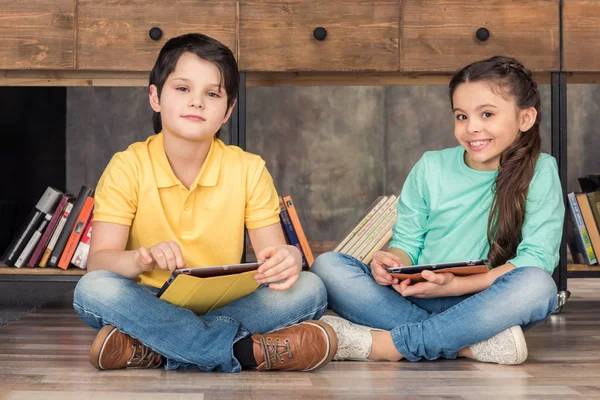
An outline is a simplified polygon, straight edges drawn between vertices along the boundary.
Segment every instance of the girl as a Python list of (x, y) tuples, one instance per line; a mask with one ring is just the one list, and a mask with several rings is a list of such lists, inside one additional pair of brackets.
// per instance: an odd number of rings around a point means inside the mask
[[(370, 267), (349, 256), (338, 253), (326, 253), (319, 257), (311, 268), (325, 283), (331, 308), (344, 319), (331, 316), (323, 317), (338, 333), (339, 347), (334, 359), (409, 360), (466, 357), (481, 361), (505, 364), (520, 364), (527, 358), (527, 348), (522, 331), (546, 319), (556, 306), (556, 287), (551, 275), (558, 262), (564, 215), (564, 207), (555, 158), (540, 152), (540, 96), (531, 72), (514, 59), (498, 56), (468, 65), (454, 76), (449, 84), (451, 105), (455, 120), (454, 134), (460, 146), (439, 151), (426, 152), (409, 174), (401, 192), (396, 223), (388, 250), (375, 253)], [(398, 281), (387, 273), (386, 267), (488, 258), (490, 269), (487, 273), (463, 277), (447, 273), (422, 272), (425, 282)]]

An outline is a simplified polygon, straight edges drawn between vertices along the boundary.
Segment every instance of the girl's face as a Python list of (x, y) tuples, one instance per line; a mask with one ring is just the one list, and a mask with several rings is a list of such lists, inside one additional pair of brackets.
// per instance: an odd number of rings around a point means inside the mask
[(501, 88), (487, 81), (461, 83), (454, 91), (453, 98), (455, 125), (455, 136), (461, 145), (466, 149), (465, 162), (471, 168), (477, 170), (498, 170), (501, 153), (518, 139), (520, 132), (525, 132), (531, 128), (535, 122), (538, 113), (533, 106), (524, 110), (519, 109), (514, 99), (510, 96), (504, 95)]
[(220, 87), (221, 75), (219, 69), (211, 62), (201, 59), (192, 53), (186, 52), (179, 59), (174, 70), (168, 77), (163, 87), (159, 98), (156, 86), (151, 84), (150, 91), (150, 102), (153, 110), (161, 114), (164, 135), (172, 135), (194, 142), (212, 140), (215, 134), (230, 116), (233, 107), (227, 108), (227, 95), (224, 88)]

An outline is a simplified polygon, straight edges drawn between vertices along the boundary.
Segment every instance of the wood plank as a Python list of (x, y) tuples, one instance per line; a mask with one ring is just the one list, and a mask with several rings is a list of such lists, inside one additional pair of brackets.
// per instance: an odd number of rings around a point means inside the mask
[[(339, 0), (317, 1), (295, 0), (245, 0), (240, 3), (239, 61), (241, 70), (246, 71), (399, 71), (399, 13), (400, 9), (398, 0)], [(326, 29), (327, 34), (324, 40), (320, 41), (313, 36), (314, 30), (319, 27)]]
[(70, 275), (79, 276), (83, 275), (88, 271), (77, 268), (72, 268), (65, 270), (58, 268), (53, 267), (37, 268), (33, 268), (25, 267), (19, 268), (7, 266), (6, 264), (0, 263), (0, 275)]
[(0, 35), (2, 42), (0, 49), (0, 69), (74, 69), (74, 24), (75, 2), (71, 0), (39, 0), (17, 1), (0, 0)]
[[(559, 0), (495, 0), (484, 2), (476, 2), (468, 0), (403, 0), (402, 5), (402, 36), (401, 71), (455, 71), (472, 62), (496, 55), (505, 55), (515, 57), (528, 68), (535, 71), (558, 71), (560, 67), (559, 60)], [(476, 38), (476, 31), (480, 28), (486, 28), (489, 32), (489, 38), (485, 41), (481, 41)]]
[[(87, 70), (111, 70), (150, 71), (162, 46), (171, 38), (185, 33), (196, 32), (205, 34), (218, 40), (230, 48), (235, 53), (236, 34), (235, 25), (235, 0), (204, 0), (200, 2), (193, 0), (135, 0), (127, 1), (101, 0), (79, 0), (77, 19), (77, 68)], [(154, 27), (160, 28), (164, 34), (160, 40), (152, 40), (149, 36), (149, 30)]]
[(567, 266), (567, 270), (570, 271), (595, 271), (600, 272), (600, 265), (596, 265), (576, 264), (568, 264)]
[(563, 13), (563, 25), (564, 29), (563, 33), (564, 47), (564, 68), (568, 71), (587, 71), (600, 72), (600, 2), (596, 0), (569, 0), (564, 2)]

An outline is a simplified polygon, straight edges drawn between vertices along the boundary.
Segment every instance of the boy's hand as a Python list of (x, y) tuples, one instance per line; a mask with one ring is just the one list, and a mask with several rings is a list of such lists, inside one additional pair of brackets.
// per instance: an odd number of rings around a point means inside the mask
[(372, 274), (376, 282), (385, 286), (398, 284), (400, 279), (392, 277), (387, 271), (386, 268), (403, 266), (404, 265), (400, 257), (388, 252), (383, 251), (374, 252), (373, 258), (370, 264)]
[(427, 281), (415, 283), (414, 285), (410, 285), (411, 281), (410, 279), (406, 279), (398, 284), (392, 284), (393, 288), (397, 291), (404, 297), (431, 298), (455, 296), (456, 294), (454, 289), (458, 281), (453, 273), (437, 273), (430, 271), (422, 271), (421, 275)]
[[(302, 265), (302, 257), (299, 250), (295, 246), (287, 245), (282, 245), (278, 246), (270, 246), (263, 249), (257, 255), (257, 261), (266, 261), (259, 268), (255, 278), (259, 284), (270, 283), (269, 288), (276, 290), (285, 290), (290, 288), (298, 280)], [(281, 283), (272, 283), (283, 280), (285, 280)]]
[(185, 264), (183, 258), (179, 245), (172, 241), (167, 242), (161, 242), (147, 249), (145, 247), (141, 247), (136, 251), (135, 258), (137, 265), (144, 273), (155, 269), (168, 270), (172, 271), (176, 269), (184, 268)]

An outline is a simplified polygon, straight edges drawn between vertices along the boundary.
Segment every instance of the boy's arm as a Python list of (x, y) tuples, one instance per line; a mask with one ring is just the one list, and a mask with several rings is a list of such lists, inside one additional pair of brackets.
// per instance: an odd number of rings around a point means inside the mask
[[(257, 280), (261, 283), (270, 283), (269, 287), (278, 290), (284, 290), (289, 288), (297, 281), (302, 265), (302, 256), (299, 250), (295, 246), (287, 245), (280, 222), (260, 228), (252, 229), (248, 229), (248, 234), (258, 260), (266, 262), (258, 269)], [(282, 283), (273, 283), (283, 281)]]
[(87, 269), (90, 271), (95, 270), (107, 270), (113, 272), (130, 279), (135, 278), (144, 271), (138, 265), (138, 259), (139, 255), (137, 250), (129, 251), (125, 251), (130, 229), (129, 226), (114, 223), (102, 222), (94, 222), (93, 231), (91, 238)]

